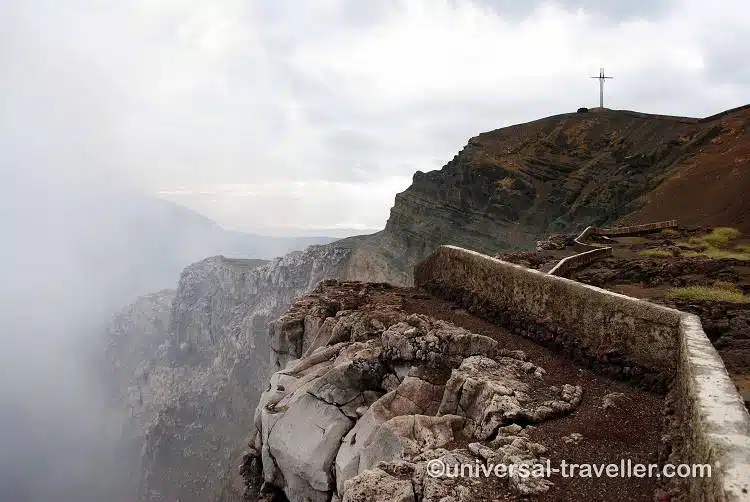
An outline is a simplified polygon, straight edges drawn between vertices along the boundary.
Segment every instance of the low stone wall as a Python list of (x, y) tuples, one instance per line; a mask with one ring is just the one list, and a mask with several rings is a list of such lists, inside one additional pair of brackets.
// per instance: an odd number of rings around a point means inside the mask
[(711, 464), (713, 468), (711, 478), (694, 478), (685, 483), (688, 493), (688, 500), (735, 501), (750, 501), (750, 417), (719, 355), (703, 331), (699, 317), (692, 314), (682, 313), (679, 333), (680, 343), (678, 373), (676, 383), (676, 413), (678, 422), (682, 424), (682, 440), (675, 445), (678, 450), (676, 457), (683, 463)]
[(676, 228), (678, 224), (677, 220), (669, 220), (667, 221), (657, 222), (645, 224), (634, 225), (621, 227), (601, 228), (596, 228), (593, 234), (607, 236), (622, 236), (654, 231), (670, 228)]
[(563, 259), (554, 266), (548, 273), (551, 275), (566, 277), (571, 272), (586, 266), (595, 261), (602, 258), (607, 257), (612, 255), (612, 247), (602, 247), (574, 255)]
[(448, 297), (481, 316), (490, 317), (521, 335), (558, 349), (573, 359), (635, 381), (646, 387), (664, 390), (676, 371), (677, 365), (679, 311), (603, 290), (490, 257), (476, 252), (452, 246), (442, 246), (415, 267), (415, 285), (443, 297)]
[(442, 246), (415, 267), (415, 285), (443, 298), (457, 302), (477, 315), (498, 323), (521, 335), (550, 346), (600, 372), (619, 378), (626, 378), (639, 385), (663, 392), (674, 379), (677, 402), (675, 411), (681, 432), (672, 440), (672, 448), (683, 462), (712, 463), (713, 469), (711, 478), (693, 478), (688, 481), (689, 500), (750, 501), (750, 418), (717, 353), (703, 332), (699, 319), (690, 314), (527, 268), (454, 246)]
[(633, 235), (645, 232), (651, 232), (669, 228), (674, 228), (678, 227), (677, 220), (669, 220), (660, 222), (622, 227), (600, 228), (590, 226), (585, 228), (574, 240), (574, 249), (581, 251), (581, 253), (562, 259), (549, 271), (549, 275), (566, 276), (571, 272), (579, 269), (601, 258), (612, 256), (612, 248), (607, 246), (594, 244), (585, 242), (589, 236), (598, 235), (607, 237), (612, 236), (618, 236)]

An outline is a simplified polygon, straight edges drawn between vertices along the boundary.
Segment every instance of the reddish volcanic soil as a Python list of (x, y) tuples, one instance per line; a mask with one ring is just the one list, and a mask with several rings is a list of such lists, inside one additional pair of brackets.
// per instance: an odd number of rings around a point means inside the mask
[(667, 175), (660, 185), (645, 196), (645, 205), (619, 221), (616, 225), (623, 225), (676, 219), (684, 226), (733, 226), (750, 235), (750, 136), (750, 108), (746, 107), (700, 125), (704, 128), (715, 128), (715, 136), (697, 150), (692, 150), (676, 169)]
[[(710, 285), (717, 281), (724, 281), (736, 284), (744, 294), (750, 295), (750, 262), (732, 259), (711, 259), (700, 257), (677, 257), (659, 258), (645, 257), (639, 254), (642, 250), (655, 248), (673, 249), (676, 242), (709, 233), (711, 228), (680, 228), (680, 236), (655, 233), (632, 237), (620, 237), (607, 242), (613, 249), (613, 257), (592, 263), (589, 267), (572, 273), (572, 279), (616, 292), (666, 305), (698, 315), (701, 319), (704, 330), (722, 357), (729, 373), (746, 403), (750, 408), (750, 303), (714, 302), (665, 298), (671, 288), (698, 285)], [(552, 251), (503, 253), (496, 256), (501, 259), (548, 272), (558, 256), (565, 256), (577, 253), (570, 246)], [(750, 245), (750, 238), (744, 237), (733, 241), (734, 245)]]
[[(698, 285), (710, 285), (717, 281), (726, 281), (737, 285), (742, 292), (750, 295), (750, 262), (731, 259), (711, 259), (699, 257), (684, 257), (652, 258), (639, 255), (639, 251), (648, 248), (668, 248), (675, 242), (700, 234), (708, 233), (710, 229), (681, 229), (681, 237), (672, 236), (665, 238), (661, 233), (614, 239), (613, 257), (593, 263), (589, 267), (574, 273), (571, 278), (581, 282), (605, 288), (617, 292), (663, 304), (696, 314), (701, 318), (704, 330), (722, 357), (728, 370), (746, 403), (750, 403), (750, 303), (734, 303), (664, 298), (671, 288)], [(750, 243), (750, 239), (738, 239), (735, 244), (740, 245)]]

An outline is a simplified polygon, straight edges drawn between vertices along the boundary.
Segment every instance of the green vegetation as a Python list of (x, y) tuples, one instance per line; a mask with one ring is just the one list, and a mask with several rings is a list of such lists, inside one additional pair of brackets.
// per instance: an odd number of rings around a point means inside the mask
[(680, 237), (681, 233), (677, 230), (670, 228), (669, 228), (661, 230), (661, 235), (666, 238), (671, 238)]
[(742, 252), (735, 250), (726, 250), (711, 248), (700, 254), (708, 257), (714, 259), (727, 259), (746, 260), (750, 260), (750, 252)]
[(667, 298), (672, 298), (685, 299), (697, 301), (707, 301), (737, 303), (750, 303), (750, 296), (743, 294), (736, 284), (730, 283), (723, 281), (717, 281), (711, 286), (691, 286), (671, 289), (667, 294)]
[(734, 283), (731, 282), (718, 280), (714, 282), (713, 286), (716, 288), (725, 289), (729, 291), (739, 291), (739, 290), (738, 286)]
[(709, 245), (715, 247), (726, 247), (730, 241), (737, 239), (741, 236), (741, 232), (737, 229), (726, 227), (719, 227), (713, 229), (711, 233), (701, 238)]
[(671, 257), (674, 255), (671, 252), (663, 249), (647, 249), (640, 252), (639, 255), (646, 257), (663, 258)]
[[(750, 261), (750, 245), (744, 245), (732, 246), (732, 242), (742, 236), (739, 230), (727, 227), (714, 228), (711, 233), (698, 237), (692, 237), (686, 241), (678, 242), (674, 245), (679, 249), (677, 256), (684, 257), (701, 257), (711, 259), (732, 259)], [(640, 251), (640, 255), (645, 257), (664, 258), (675, 256), (671, 251), (661, 248), (653, 248)], [(666, 234), (667, 229), (661, 232)]]

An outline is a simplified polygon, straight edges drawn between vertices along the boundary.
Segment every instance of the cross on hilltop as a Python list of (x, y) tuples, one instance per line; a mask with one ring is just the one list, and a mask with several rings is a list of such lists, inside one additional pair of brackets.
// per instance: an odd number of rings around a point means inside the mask
[(615, 78), (610, 76), (605, 76), (603, 68), (600, 68), (600, 72), (598, 76), (589, 77), (599, 79), (600, 87), (600, 108), (604, 108), (604, 102), (603, 98), (604, 94), (604, 83), (605, 79), (610, 79)]

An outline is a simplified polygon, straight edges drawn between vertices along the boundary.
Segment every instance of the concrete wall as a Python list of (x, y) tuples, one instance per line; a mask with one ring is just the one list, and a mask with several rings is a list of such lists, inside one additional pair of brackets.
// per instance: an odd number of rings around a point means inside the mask
[(548, 274), (565, 277), (571, 272), (581, 268), (601, 258), (612, 256), (612, 248), (607, 246), (594, 244), (585, 242), (587, 238), (594, 235), (609, 236), (617, 236), (634, 235), (645, 232), (651, 232), (678, 227), (677, 220), (667, 221), (621, 227), (599, 228), (588, 226), (574, 240), (574, 248), (582, 253), (580, 253), (563, 259), (550, 270)]
[(612, 247), (601, 247), (603, 248), (594, 249), (565, 258), (559, 262), (548, 272), (550, 275), (554, 275), (564, 277), (568, 276), (570, 272), (582, 268), (599, 259), (613, 255), (612, 254)]
[(693, 314), (682, 313), (679, 333), (680, 343), (678, 373), (676, 382), (677, 418), (683, 425), (683, 440), (677, 444), (681, 461), (687, 463), (708, 463), (714, 466), (711, 478), (696, 478), (687, 484), (690, 500), (725, 501), (750, 501), (750, 418), (743, 402), (729, 376), (719, 355), (704, 333), (699, 318)]
[(678, 225), (677, 220), (670, 220), (666, 221), (644, 224), (634, 225), (621, 227), (603, 228), (597, 228), (593, 231), (596, 235), (613, 236), (620, 236), (638, 234), (638, 233), (654, 231), (670, 228), (676, 228)]
[(459, 303), (476, 314), (495, 321), (517, 333), (561, 350), (568, 356), (586, 363), (595, 369), (614, 370), (613, 376), (628, 378), (639, 384), (665, 392), (667, 383), (676, 377), (677, 418), (681, 433), (673, 441), (682, 461), (714, 464), (712, 478), (694, 478), (689, 480), (690, 500), (750, 501), (750, 418), (717, 353), (703, 332), (699, 319), (693, 315), (509, 263), (472, 251), (452, 246), (442, 246), (415, 267), (415, 285), (444, 298)]
[(589, 286), (570, 280), (502, 261), (476, 252), (452, 246), (442, 246), (415, 267), (415, 285), (460, 302), (477, 313), (506, 315), (510, 317), (501, 320), (504, 325), (520, 325), (520, 334), (544, 343), (570, 349), (570, 355), (584, 362), (598, 361), (606, 354), (606, 360), (614, 359), (618, 366), (636, 368), (643, 374), (659, 374), (651, 383), (657, 384), (670, 379), (676, 373), (677, 363), (679, 311)]

